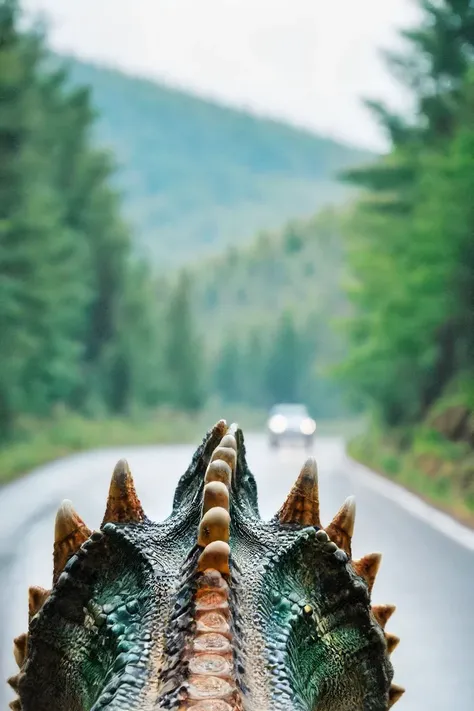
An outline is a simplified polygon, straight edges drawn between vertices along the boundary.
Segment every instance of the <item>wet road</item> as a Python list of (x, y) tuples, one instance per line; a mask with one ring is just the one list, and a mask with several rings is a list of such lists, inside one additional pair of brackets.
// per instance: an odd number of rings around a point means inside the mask
[[(314, 453), (319, 463), (322, 521), (327, 523), (348, 494), (356, 494), (358, 508), (353, 548), (355, 557), (374, 551), (382, 551), (383, 559), (373, 594), (375, 603), (396, 603), (397, 609), (386, 628), (401, 637), (401, 643), (393, 655), (395, 682), (406, 687), (406, 694), (396, 707), (398, 711), (474, 711), (474, 535), (398, 488), (346, 459), (342, 439), (325, 437), (317, 442)], [(161, 519), (169, 514), (176, 481), (189, 463), (193, 448), (186, 445), (99, 451), (78, 455), (42, 468), (29, 477), (0, 490), (0, 676), (2, 680), (15, 671), (12, 653), (12, 638), (27, 628), (27, 591), (29, 583), (50, 587), (55, 509), (63, 498), (69, 498), (90, 527), (98, 527), (103, 515), (111, 471), (118, 458), (126, 456), (130, 463), (142, 504), (150, 518)], [(249, 465), (257, 478), (262, 516), (268, 518), (280, 507), (306, 456), (298, 449), (270, 452), (263, 437), (251, 434), (247, 439)], [(0, 709), (5, 709), (13, 696), (6, 684), (0, 683)]]

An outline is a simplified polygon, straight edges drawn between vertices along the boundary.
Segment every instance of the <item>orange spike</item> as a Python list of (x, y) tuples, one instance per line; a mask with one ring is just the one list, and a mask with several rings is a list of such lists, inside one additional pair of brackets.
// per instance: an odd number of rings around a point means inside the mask
[(358, 560), (353, 562), (353, 568), (356, 574), (365, 580), (369, 589), (369, 593), (372, 589), (381, 563), (381, 553), (372, 553), (374, 554), (369, 554)]
[(219, 446), (227, 448), (231, 448), (235, 451), (237, 451), (237, 444), (235, 436), (229, 430), (227, 433), (222, 439)]
[(288, 523), (299, 524), (302, 526), (314, 526), (321, 527), (319, 512), (319, 495), (317, 465), (314, 458), (309, 458), (305, 463), (293, 487), (284, 504), (278, 513), (278, 517), (281, 523)]
[(400, 638), (393, 634), (389, 633), (385, 633), (385, 637), (387, 644), (387, 650), (390, 655), (395, 649), (398, 645), (400, 641)]
[(17, 664), (19, 668), (21, 668), (26, 658), (27, 654), (27, 649), (28, 637), (27, 633), (23, 633), (14, 639), (14, 645), (13, 650), (15, 659)]
[(218, 436), (221, 440), (229, 430), (227, 423), (225, 419), (221, 419), (214, 425), (211, 431), (211, 436), (217, 438)]
[(232, 468), (223, 460), (214, 460), (209, 465), (206, 471), (204, 480), (206, 484), (216, 481), (222, 482), (229, 488), (230, 488), (232, 477)]
[(230, 533), (230, 516), (227, 510), (221, 507), (216, 506), (208, 510), (204, 515), (200, 522), (198, 538), (198, 545), (204, 547), (215, 541), (221, 541), (228, 542)]
[(388, 708), (389, 709), (396, 703), (405, 692), (404, 688), (394, 684), (392, 684), (389, 691)]
[(208, 569), (211, 568), (223, 574), (230, 574), (229, 562), (230, 548), (227, 542), (221, 541), (215, 541), (210, 543), (205, 547), (198, 560), (198, 571), (203, 572)]
[(31, 586), (29, 589), (28, 600), (29, 616), (29, 620), (37, 614), (44, 604), (46, 600), (50, 595), (50, 591), (43, 588), (39, 586)]
[(211, 458), (211, 462), (220, 461), (225, 461), (230, 468), (233, 473), (236, 467), (236, 451), (234, 448), (220, 445), (213, 451)]
[(16, 675), (12, 676), (7, 679), (7, 683), (11, 686), (12, 689), (18, 693), (19, 688), (20, 676), (21, 672)]
[(206, 484), (204, 488), (203, 503), (203, 515), (212, 508), (217, 506), (229, 510), (229, 492), (227, 487), (223, 482), (217, 481), (213, 481)]
[(125, 523), (138, 523), (144, 520), (144, 513), (136, 492), (134, 483), (128, 463), (125, 459), (121, 459), (115, 467), (111, 480), (107, 502), (106, 510), (102, 524), (102, 527), (106, 522)]
[(55, 584), (67, 561), (80, 547), (90, 536), (91, 532), (80, 517), (74, 510), (69, 500), (64, 500), (59, 508), (56, 518), (55, 529), (55, 538), (53, 556), (54, 563), (53, 584)]
[(354, 530), (356, 506), (354, 496), (350, 496), (346, 500), (330, 524), (325, 529), (330, 538), (338, 547), (343, 549), (351, 557), (351, 541)]
[(380, 605), (372, 606), (372, 612), (379, 625), (384, 629), (388, 621), (396, 609), (395, 605), (385, 604), (387, 605)]

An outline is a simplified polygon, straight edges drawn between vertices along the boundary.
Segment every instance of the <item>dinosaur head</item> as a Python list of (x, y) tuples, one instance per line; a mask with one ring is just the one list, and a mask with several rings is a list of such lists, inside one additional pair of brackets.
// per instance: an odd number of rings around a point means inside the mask
[(325, 529), (320, 522), (317, 472), (314, 460), (308, 459), (281, 510), (267, 523), (259, 517), (255, 479), (247, 467), (242, 432), (220, 420), (206, 436), (177, 487), (171, 517), (158, 524), (145, 517), (126, 461), (119, 461), (113, 473), (104, 519), (99, 531), (91, 532), (67, 502), (62, 503), (56, 519), (53, 586), (50, 591), (32, 587), (29, 594), (29, 631), (14, 641), (14, 653), (21, 671), (8, 681), (19, 695), (10, 708), (25, 711), (141, 711), (167, 709), (185, 711), (387, 711), (404, 691), (391, 683), (393, 674), (390, 656), (399, 639), (383, 630), (395, 607), (389, 605), (371, 606), (370, 595), (381, 556), (373, 554), (354, 562), (350, 554), (356, 504), (350, 497)]

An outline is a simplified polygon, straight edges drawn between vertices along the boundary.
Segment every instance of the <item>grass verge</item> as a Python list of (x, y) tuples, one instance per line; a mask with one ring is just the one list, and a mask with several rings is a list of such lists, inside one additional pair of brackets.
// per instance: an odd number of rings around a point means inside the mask
[(399, 483), (436, 507), (450, 514), (470, 527), (474, 528), (474, 453), (472, 447), (466, 442), (453, 442), (428, 425), (423, 425), (412, 431), (385, 432), (375, 428), (352, 439), (348, 446), (348, 452), (353, 458), (381, 474)]
[(102, 447), (180, 443), (194, 443), (198, 445), (208, 429), (219, 419), (224, 418), (229, 422), (236, 421), (246, 429), (260, 429), (265, 419), (264, 413), (242, 408), (224, 408), (212, 404), (198, 414), (189, 414), (168, 410), (164, 410), (127, 417), (101, 418), (89, 418), (65, 412), (58, 413), (52, 418), (45, 421), (25, 419), (20, 422), (14, 439), (0, 448), (0, 486), (30, 471), (36, 467), (72, 453)]

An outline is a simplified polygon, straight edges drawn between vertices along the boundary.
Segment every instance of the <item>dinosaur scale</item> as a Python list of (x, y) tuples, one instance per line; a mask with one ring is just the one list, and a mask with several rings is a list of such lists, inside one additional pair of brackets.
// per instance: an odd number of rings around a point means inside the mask
[(142, 510), (126, 460), (120, 460), (114, 471), (101, 530), (91, 532), (66, 500), (58, 510), (55, 529), (53, 588), (49, 591), (34, 586), (29, 589), (29, 631), (14, 640), (14, 655), (21, 671), (8, 681), (19, 696), (9, 706), (14, 711), (162, 711), (387, 711), (405, 691), (392, 683), (393, 671), (389, 656), (400, 640), (383, 630), (395, 606), (370, 604), (370, 594), (380, 562), (378, 553), (353, 561), (351, 548), (356, 502), (350, 497), (325, 529), (320, 522), (316, 461), (308, 459), (280, 512), (268, 523), (259, 518), (255, 480), (247, 466), (242, 431), (220, 420), (206, 436), (176, 489), (171, 516), (162, 523), (152, 523)]

